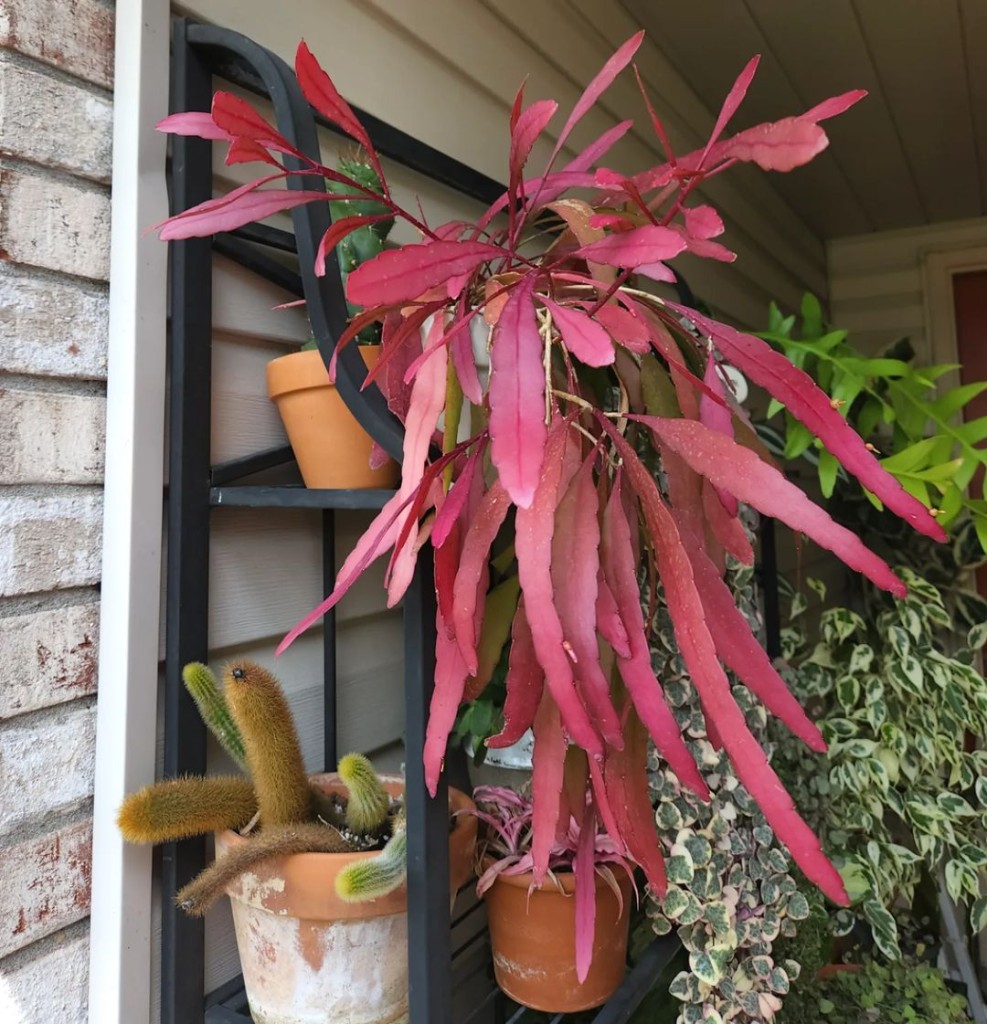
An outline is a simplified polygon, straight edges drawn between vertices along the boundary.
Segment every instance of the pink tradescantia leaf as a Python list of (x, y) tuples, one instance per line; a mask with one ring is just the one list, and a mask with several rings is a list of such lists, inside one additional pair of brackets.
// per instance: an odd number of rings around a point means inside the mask
[(347, 299), (358, 305), (367, 306), (416, 299), (432, 288), (443, 283), (453, 276), (472, 271), (482, 263), (504, 255), (503, 249), (482, 242), (438, 241), (429, 243), (404, 245), (400, 249), (386, 250), (350, 272), (347, 282)]
[(618, 658), (619, 670), (638, 715), (651, 736), (659, 753), (683, 784), (705, 801), (710, 799), (709, 790), (699, 771), (695, 761), (684, 742), (680, 728), (665, 699), (661, 686), (652, 669), (650, 650), (647, 640), (629, 524), (622, 506), (620, 476), (615, 481), (604, 515), (604, 525), (602, 555), (604, 572), (616, 600), (629, 638), (630, 653), (628, 658)]
[(324, 276), (326, 271), (326, 260), (329, 253), (344, 239), (353, 232), (366, 225), (391, 218), (391, 214), (381, 214), (377, 215), (360, 215), (345, 217), (333, 222), (327, 230), (320, 241), (315, 260), (315, 272), (317, 276)]
[(600, 570), (599, 561), (600, 537), (596, 488), (593, 479), (593, 463), (597, 455), (594, 451), (585, 461), (570, 483), (558, 506), (552, 548), (552, 573), (556, 605), (566, 641), (570, 646), (579, 691), (602, 736), (610, 745), (621, 746), (623, 742), (618, 719), (610, 697), (610, 684), (601, 667), (596, 630), (597, 581)]
[(480, 459), (485, 449), (485, 443), (482, 439), (474, 447), (465, 465), (442, 503), (433, 525), (431, 537), (433, 545), (436, 549), (444, 545), (453, 525), (465, 506), (470, 488), (478, 468)]
[(716, 488), (726, 490), (759, 511), (779, 519), (835, 554), (848, 566), (864, 574), (876, 585), (898, 596), (905, 596), (906, 588), (884, 561), (867, 548), (854, 533), (834, 522), (827, 512), (815, 504), (796, 486), (788, 481), (778, 470), (764, 462), (752, 451), (695, 421), (641, 416), (630, 417), (649, 426), (662, 446), (666, 445), (683, 458), (694, 471), (707, 478)]
[(546, 449), (540, 479), (530, 506), (516, 509), (515, 548), (522, 591), (525, 597), (525, 607), (537, 657), (545, 672), (547, 686), (559, 710), (566, 730), (576, 744), (593, 756), (601, 756), (603, 751), (601, 740), (576, 690), (572, 664), (563, 647), (564, 636), (555, 603), (551, 571), (552, 544), (558, 487), (563, 467), (563, 455), (569, 424), (558, 420)]
[[(686, 547), (692, 566), (694, 578), (707, 621), (717, 623), (713, 636), (718, 656), (768, 709), (812, 749), (818, 752), (825, 752), (826, 744), (817, 726), (808, 717), (772, 664), (768, 655), (752, 633), (749, 625), (735, 604), (731, 593), (699, 543), (687, 543)], [(683, 537), (689, 537), (689, 530), (679, 528)]]
[(638, 69), (637, 65), (634, 65), (634, 72), (639, 91), (644, 102), (654, 129), (665, 151), (666, 157), (671, 167), (675, 167), (675, 159), (673, 150), (665, 129), (653, 106)]
[(581, 985), (585, 982), (592, 961), (594, 946), (596, 907), (596, 860), (595, 855), (596, 821), (594, 808), (590, 804), (582, 821), (576, 850), (573, 860), (575, 928), (575, 961), (577, 980)]
[(462, 699), (468, 672), (455, 640), (449, 637), (440, 612), (436, 614), (436, 645), (435, 684), (430, 703), (423, 754), (426, 787), (434, 798), (443, 766), (449, 735), (455, 723), (459, 705)]
[(558, 108), (558, 104), (551, 100), (541, 100), (533, 103), (521, 113), (512, 129), (509, 158), (509, 172), (515, 193), (520, 180), (522, 171), (533, 146)]
[(603, 93), (608, 88), (623, 69), (627, 67), (643, 41), (644, 35), (643, 29), (631, 37), (619, 47), (585, 89), (574, 107), (557, 140), (550, 163), (554, 161), (561, 150), (573, 128), (594, 105)]
[(212, 103), (212, 115), (215, 123), (233, 138), (252, 141), (275, 151), (304, 158), (300, 152), (292, 145), (246, 101), (229, 92), (217, 91), (214, 95)]
[(539, 300), (549, 310), (567, 348), (579, 360), (589, 366), (598, 367), (613, 364), (615, 357), (615, 350), (613, 341), (603, 326), (586, 314), (574, 308), (561, 305), (543, 296), (538, 296)]
[[(700, 421), (709, 428), (734, 439), (734, 432), (731, 412), (726, 403), (726, 392), (713, 353), (708, 353), (704, 382), (720, 399), (720, 403), (714, 402), (704, 394), (700, 398)], [(736, 516), (738, 512), (737, 500), (727, 491), (717, 491), (726, 511), (732, 516)]]
[(828, 138), (824, 130), (816, 124), (791, 117), (774, 123), (759, 125), (741, 132), (717, 146), (716, 156), (721, 159), (734, 159), (744, 162), (753, 162), (763, 170), (785, 172), (790, 171), (807, 163), (827, 147)]
[(845, 906), (849, 901), (840, 875), (823, 853), (818, 839), (798, 814), (791, 799), (767, 761), (767, 757), (747, 727), (744, 715), (734, 700), (726, 676), (716, 656), (714, 644), (694, 580), (691, 564), (671, 512), (666, 508), (654, 480), (623, 436), (603, 416), (598, 419), (624, 461), (629, 477), (640, 498), (645, 520), (654, 539), (659, 571), (676, 639), (687, 669), (696, 686), (707, 719), (728, 754), (740, 780), (761, 809), (777, 836), (788, 848), (806, 876), (834, 901)]
[(453, 594), (453, 617), (452, 624), (462, 656), (470, 674), (475, 674), (477, 669), (476, 635), (474, 622), (478, 599), (477, 586), (487, 567), (490, 548), (511, 506), (510, 498), (499, 481), (495, 481), (485, 494), (464, 538), (461, 557)]
[(382, 183), (385, 178), (374, 146), (366, 130), (357, 118), (352, 109), (339, 93), (331, 79), (321, 66), (303, 40), (296, 49), (295, 70), (299, 85), (306, 100), (324, 116), (335, 124), (364, 148)]
[(702, 167), (709, 152), (744, 99), (759, 64), (761, 56), (757, 55), (750, 60), (741, 72), (724, 101), (713, 129), (698, 165)]
[(280, 163), (274, 158), (262, 144), (249, 139), (240, 137), (233, 140), (228, 148), (225, 160), (226, 165), (230, 166), (241, 163), (262, 162), (275, 167), (281, 167)]
[(786, 406), (789, 412), (805, 425), (861, 484), (876, 495), (890, 509), (921, 533), (940, 541), (945, 540), (945, 532), (923, 504), (903, 490), (899, 482), (882, 468), (877, 460), (866, 448), (864, 442), (810, 377), (763, 341), (703, 316), (686, 307), (667, 302), (667, 306), (683, 316), (713, 340), (726, 360), (734, 365)]
[(510, 746), (519, 741), (532, 724), (544, 691), (544, 672), (537, 659), (522, 597), (518, 605), (512, 625), (512, 637), (506, 681), (506, 697), (503, 711), (504, 725), (500, 733), (487, 740), (487, 746), (494, 749)]
[(543, 366), (543, 344), (536, 319), (533, 297), (534, 280), (529, 277), (513, 291), (505, 305), (493, 334), (490, 359), (489, 404), (489, 429), (491, 441), (491, 456), (502, 483), (515, 504), (522, 508), (530, 507), (539, 481), (547, 435), (545, 420), (545, 372)]
[(190, 112), (172, 114), (157, 123), (156, 130), (166, 133), (200, 138), (217, 141), (228, 141), (232, 138), (227, 131), (215, 123), (211, 112), (190, 111)]
[(644, 354), (650, 351), (650, 333), (647, 326), (632, 313), (613, 302), (608, 302), (596, 311), (595, 318), (601, 323), (616, 342), (638, 354)]
[(533, 723), (534, 736), (531, 785), (533, 812), (532, 817), (532, 863), (533, 885), (539, 884), (546, 874), (559, 820), (564, 779), (564, 766), (567, 743), (563, 731), (560, 710), (547, 689), (543, 693)]
[(600, 634), (620, 657), (630, 657), (630, 644), (626, 629), (620, 616), (616, 601), (601, 571), (598, 577), (598, 588), (596, 609), (597, 625)]
[(473, 351), (473, 329), (483, 332), (487, 331), (486, 324), (478, 318), (467, 319), (468, 293), (464, 291), (457, 306), (456, 317), (463, 325), (461, 329), (455, 333), (449, 344), (449, 349), (455, 371), (465, 398), (475, 406), (481, 405), (483, 401), (483, 392)]
[(852, 90), (826, 100), (799, 116), (804, 120), (815, 122), (828, 119), (843, 113), (867, 96), (867, 90)]
[(604, 240), (582, 247), (575, 254), (605, 265), (633, 268), (651, 265), (671, 258), (681, 253), (686, 247), (686, 242), (679, 233), (670, 228), (657, 225), (647, 225), (627, 231), (609, 235)]

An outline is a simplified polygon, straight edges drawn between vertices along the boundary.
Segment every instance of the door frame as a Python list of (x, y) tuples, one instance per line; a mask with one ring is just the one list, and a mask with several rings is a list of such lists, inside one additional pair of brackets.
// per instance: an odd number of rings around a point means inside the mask
[[(930, 251), (925, 254), (922, 261), (926, 332), (932, 363), (959, 363), (959, 356), (956, 329), (953, 284), (953, 277), (961, 273), (987, 269), (987, 246), (982, 245), (944, 251)], [(952, 371), (941, 379), (944, 387), (952, 388), (960, 385), (960, 371)]]

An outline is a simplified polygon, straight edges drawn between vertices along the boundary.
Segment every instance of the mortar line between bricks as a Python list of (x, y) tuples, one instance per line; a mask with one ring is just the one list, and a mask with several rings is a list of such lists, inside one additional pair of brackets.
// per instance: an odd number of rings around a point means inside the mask
[(27, 280), (47, 280), (54, 284), (72, 285), (94, 298), (108, 298), (109, 281), (95, 279), (56, 270), (46, 267), (17, 263), (10, 260), (1, 260), (0, 265), (0, 274)]
[(44, 812), (43, 816), (25, 819), (14, 828), (0, 834), (0, 862), (5, 852), (30, 844), (81, 825), (91, 825), (93, 801), (91, 796), (66, 807), (60, 807)]
[(77, 939), (84, 939), (88, 945), (89, 930), (89, 915), (58, 931), (42, 937), (0, 958), (0, 967), (4, 974), (10, 974), (37, 961), (49, 953), (63, 948)]
[(110, 182), (100, 182), (79, 176), (67, 170), (38, 163), (19, 156), (4, 154), (0, 159), (0, 170), (38, 178), (54, 180), (76, 187), (81, 191), (102, 195), (108, 199), (110, 194)]
[(0, 370), (0, 391), (9, 390), (24, 393), (43, 393), (84, 397), (94, 397), (105, 398), (107, 386), (105, 380), (51, 376), (43, 376), (10, 372)]
[(55, 591), (42, 591), (27, 595), (10, 595), (0, 597), (0, 620), (21, 616), (68, 609), (88, 605), (99, 605), (100, 597), (98, 586), (91, 587), (76, 587)]
[(46, 63), (33, 56), (13, 49), (3, 48), (0, 52), (0, 63), (7, 63), (43, 74), (52, 79), (71, 86), (80, 88), (89, 94), (105, 100), (112, 104), (114, 90), (78, 77), (62, 69)]
[(69, 700), (56, 703), (42, 707), (30, 709), (21, 714), (17, 714), (4, 719), (0, 719), (0, 736), (15, 729), (29, 729), (40, 726), (42, 719), (50, 719), (57, 714), (61, 713), (63, 717), (74, 712), (93, 708), (96, 703), (96, 693), (88, 693)]
[(43, 500), (55, 498), (92, 497), (101, 497), (104, 489), (103, 483), (87, 484), (65, 483), (56, 484), (10, 484), (0, 485), (0, 503), (6, 499), (19, 498), (34, 500)]

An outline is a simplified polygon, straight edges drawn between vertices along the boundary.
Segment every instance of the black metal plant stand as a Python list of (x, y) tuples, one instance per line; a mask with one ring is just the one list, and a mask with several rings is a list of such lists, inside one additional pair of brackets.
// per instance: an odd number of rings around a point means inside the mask
[[(211, 515), (226, 508), (321, 509), (323, 528), (323, 586), (326, 594), (334, 587), (335, 509), (379, 509), (393, 492), (372, 490), (312, 490), (297, 486), (247, 486), (240, 480), (293, 460), (286, 446), (218, 465), (209, 465), (213, 252), (233, 260), (305, 302), (322, 359), (328, 361), (346, 322), (346, 307), (334, 254), (325, 277), (314, 276), (317, 244), (330, 223), (327, 204), (308, 204), (293, 211), (293, 233), (255, 225), (210, 239), (180, 241), (171, 245), (170, 422), (165, 684), (165, 776), (202, 772), (206, 765), (205, 729), (181, 682), (182, 665), (208, 657), (208, 566)], [(404, 603), (408, 858), (410, 1024), (453, 1024), (452, 958), (448, 887), (448, 821), (446, 781), (433, 801), (425, 791), (421, 753), (434, 669), (434, 591), (427, 545)], [(214, 75), (271, 99), (277, 127), (300, 151), (319, 158), (318, 127), (332, 127), (312, 111), (300, 93), (290, 67), (267, 50), (238, 33), (180, 18), (174, 25), (172, 64), (172, 110), (209, 110)], [(173, 895), (205, 865), (205, 841), (197, 839), (165, 846), (162, 857), (161, 1024), (241, 1024), (250, 1020), (239, 980), (204, 997), (204, 927), (175, 908)], [(504, 191), (498, 183), (370, 115), (358, 112), (381, 154), (480, 202), (490, 203)], [(359, 391), (367, 372), (354, 345), (340, 353), (336, 385), (358, 420), (387, 452), (400, 457), (402, 433), (377, 388)], [(212, 197), (211, 143), (196, 138), (174, 137), (170, 179), (172, 211), (179, 212)], [(660, 939), (649, 948), (613, 999), (595, 1016), (597, 1024), (626, 1022), (678, 947), (674, 939)], [(324, 757), (327, 771), (336, 765), (336, 622), (331, 612), (324, 620)], [(483, 1011), (505, 1021), (504, 1001), (488, 981), (487, 994), (457, 1016), (457, 1024), (479, 1020)], [(293, 176), (287, 187), (323, 190), (320, 177)], [(296, 270), (271, 256), (271, 251), (297, 254)], [(517, 1011), (509, 1021), (520, 1022), (526, 1011)]]

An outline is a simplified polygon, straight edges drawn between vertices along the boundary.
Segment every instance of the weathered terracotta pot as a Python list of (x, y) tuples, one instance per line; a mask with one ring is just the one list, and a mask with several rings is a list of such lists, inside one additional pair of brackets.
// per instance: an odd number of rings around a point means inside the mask
[[(240, 960), (250, 1009), (255, 1024), (389, 1024), (402, 1020), (408, 1012), (407, 931), (406, 892), (404, 887), (378, 900), (351, 904), (336, 897), (335, 877), (348, 863), (376, 856), (372, 853), (335, 854), (307, 853), (269, 860), (242, 875), (229, 889)], [(450, 896), (471, 877), (478, 820), (471, 815), (457, 815), (450, 837)], [(336, 774), (313, 776), (313, 781), (327, 792), (345, 792), (346, 788)], [(246, 840), (228, 830), (216, 836), (217, 855)], [(459, 790), (450, 790), (451, 811), (474, 807), (471, 799)], [(394, 796), (404, 792), (401, 777), (383, 776), (384, 785)]]
[[(397, 485), (399, 465), (391, 459), (377, 469), (369, 468), (372, 440), (350, 411), (334, 385), (330, 382), (320, 354), (316, 349), (291, 353), (267, 364), (268, 393), (277, 406), (305, 484), (308, 488), (391, 488)], [(360, 346), (359, 350), (368, 368), (372, 368), (379, 358), (380, 346)]]
[(622, 909), (611, 887), (597, 876), (596, 884), (596, 921), (592, 963), (584, 984), (579, 983), (576, 975), (574, 875), (557, 873), (557, 885), (548, 878), (528, 896), (532, 875), (500, 876), (485, 895), (496, 982), (514, 1002), (548, 1013), (575, 1012), (599, 1006), (611, 996), (625, 976), (633, 884), (624, 872), (615, 872), (623, 899)]

